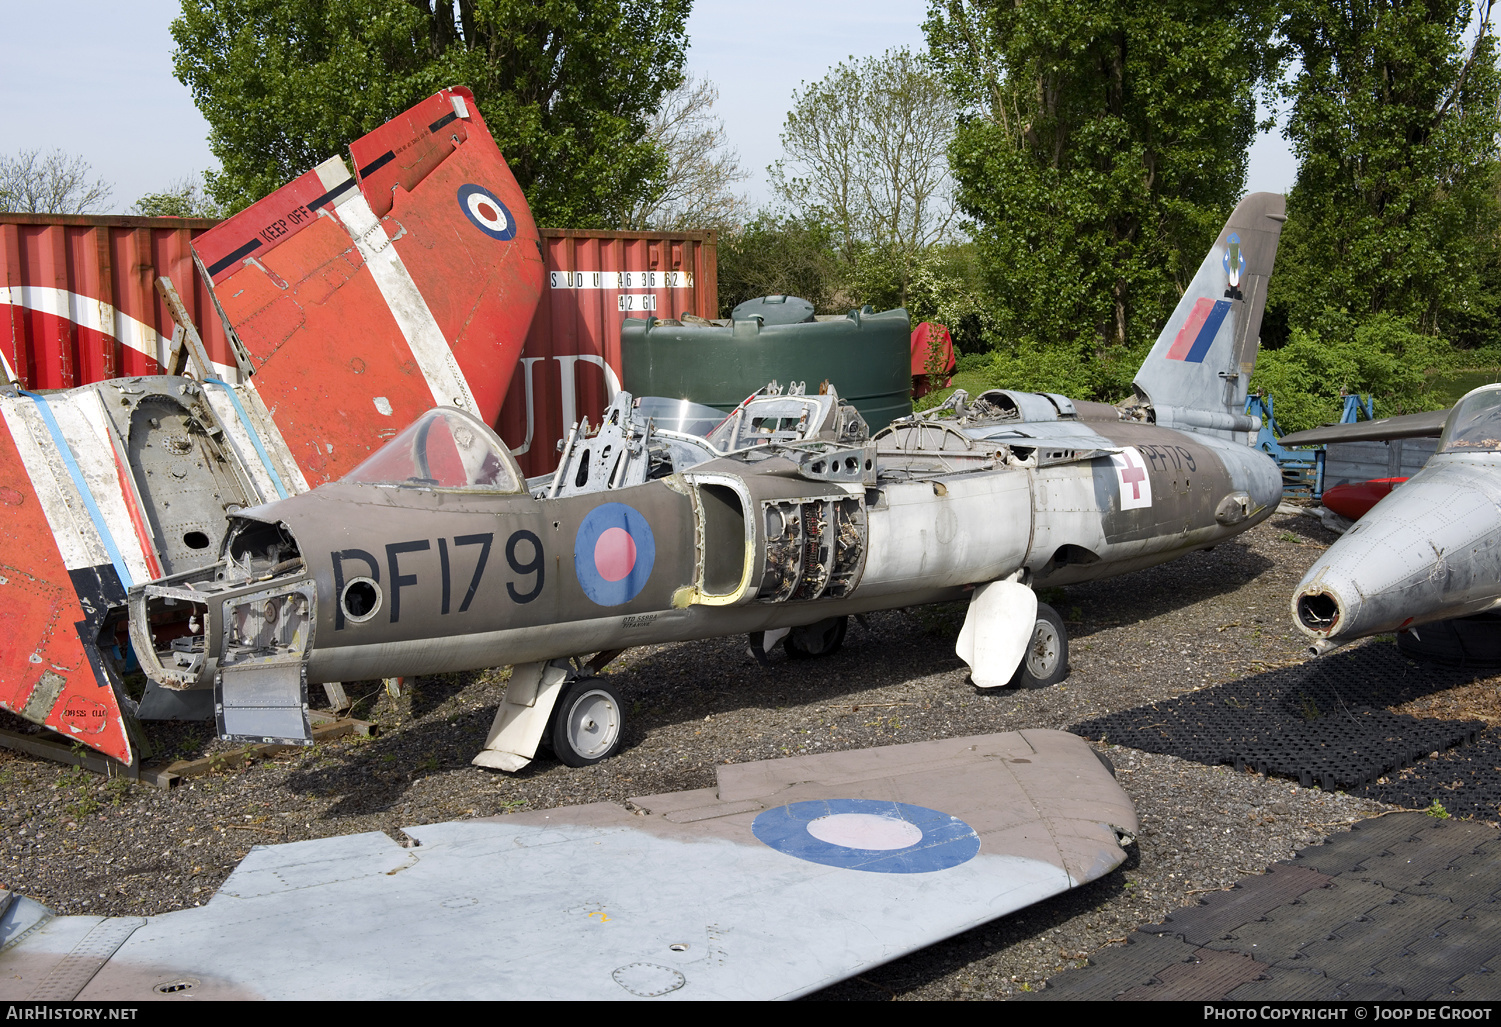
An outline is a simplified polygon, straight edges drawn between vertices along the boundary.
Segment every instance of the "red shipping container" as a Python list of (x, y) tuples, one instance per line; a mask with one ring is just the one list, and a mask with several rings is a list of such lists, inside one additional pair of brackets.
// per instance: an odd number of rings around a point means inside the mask
[(36, 390), (64, 389), (116, 377), (160, 373), (160, 359), (169, 353), (175, 325), (154, 286), (158, 275), (171, 278), (204, 338), (207, 350), (224, 380), (237, 381), (236, 364), (206, 287), (195, 270), (188, 240), (216, 225), (214, 220), (0, 213), (0, 358), (25, 388)]
[[(218, 224), (202, 219), (0, 214), (0, 353), (24, 387), (35, 390), (68, 388), (113, 377), (160, 373), (159, 355), (167, 353), (175, 327), (153, 284), (163, 274), (173, 280), (225, 381), (239, 381), (231, 349), (205, 284), (194, 267), (187, 241)], [(620, 326), (625, 317), (675, 318), (684, 312), (709, 319), (718, 315), (716, 233), (709, 231), (666, 233), (544, 229), (540, 230), (544, 251), (543, 295), (501, 413), (498, 428), (528, 474), (542, 474), (556, 467), (556, 443), (582, 414), (596, 421), (621, 381)]]
[(716, 233), (711, 231), (668, 233), (541, 229), (545, 272), (542, 297), (501, 413), (498, 430), (528, 475), (544, 474), (557, 466), (557, 443), (582, 415), (596, 423), (622, 381), (620, 330), (626, 317), (674, 319), (685, 313), (708, 319), (718, 315)]

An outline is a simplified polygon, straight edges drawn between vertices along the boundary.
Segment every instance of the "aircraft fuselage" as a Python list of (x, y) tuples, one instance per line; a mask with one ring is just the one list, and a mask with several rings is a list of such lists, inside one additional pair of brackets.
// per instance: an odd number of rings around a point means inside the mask
[[(435, 673), (521, 663), (637, 645), (804, 625), (840, 615), (960, 598), (970, 586), (1014, 576), (1028, 584), (1055, 585), (1097, 579), (1156, 564), (1227, 539), (1269, 516), (1280, 496), (1281, 480), (1272, 461), (1243, 445), (1207, 436), (1127, 422), (1016, 422), (968, 432), (1010, 453), (988, 468), (883, 473), (876, 486), (808, 480), (788, 460), (725, 458), (634, 487), (551, 499), (437, 488), (336, 483), (240, 514), (239, 553), (245, 564), (299, 563), (271, 576), (246, 571), (244, 584), (174, 581), (147, 586), (148, 606), (132, 624), (160, 622), (168, 602), (188, 602), (202, 609), (201, 661), (173, 666), (173, 652), (138, 636), (137, 650), (157, 655), (152, 675), (171, 687), (204, 687), (217, 669), (267, 660), (302, 659), (310, 682)], [(255, 553), (255, 530), (295, 543), (296, 559), (281, 551)], [(304, 597), (268, 618), (265, 611), (293, 593)]]

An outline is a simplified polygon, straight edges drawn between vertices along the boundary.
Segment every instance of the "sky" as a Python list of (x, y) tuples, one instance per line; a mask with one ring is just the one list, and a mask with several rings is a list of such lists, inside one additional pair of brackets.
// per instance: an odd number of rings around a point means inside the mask
[[(192, 103), (191, 93), (173, 77), (169, 26), (179, 9), (178, 0), (52, 0), (45, 4), (6, 3), (8, 36), (13, 40), (0, 67), (0, 154), (13, 155), (20, 149), (61, 149), (83, 156), (98, 177), (113, 185), (112, 212), (124, 212), (138, 197), (218, 165), (207, 146), (208, 127)], [(752, 6), (727, 0), (698, 0), (689, 21), (688, 72), (714, 82), (721, 92), (717, 111), (744, 167), (754, 173), (743, 187), (758, 205), (769, 200), (765, 168), (781, 156), (779, 134), (794, 91), (804, 82), (818, 81), (835, 63), (877, 55), (894, 46), (923, 47), (921, 24), (927, 4), (916, 0), (760, 0)], [(1274, 133), (1260, 137), (1251, 152), (1249, 191), (1285, 191), (1294, 182), (1295, 166), (1284, 140)]]

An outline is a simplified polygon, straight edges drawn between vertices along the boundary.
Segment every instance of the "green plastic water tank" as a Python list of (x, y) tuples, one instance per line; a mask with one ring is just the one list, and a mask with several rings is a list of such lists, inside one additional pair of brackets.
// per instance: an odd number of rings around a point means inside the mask
[(758, 317), (762, 320), (763, 326), (811, 322), (815, 321), (815, 309), (812, 303), (799, 297), (783, 295), (767, 295), (744, 301), (736, 306), (731, 313), (731, 320), (747, 320)]
[(727, 412), (773, 379), (785, 388), (789, 382), (803, 382), (812, 394), (825, 379), (864, 416), (872, 432), (911, 412), (910, 321), (905, 308), (877, 313), (854, 311), (842, 318), (789, 324), (765, 324), (759, 319), (737, 320), (726, 326), (666, 325), (654, 319), (625, 319), (621, 332), (623, 387), (634, 395), (691, 399)]

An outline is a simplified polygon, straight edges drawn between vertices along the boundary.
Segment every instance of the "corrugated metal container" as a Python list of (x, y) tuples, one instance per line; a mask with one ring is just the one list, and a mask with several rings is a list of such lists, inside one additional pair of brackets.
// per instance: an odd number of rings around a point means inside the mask
[(1436, 450), (1438, 442), (1437, 438), (1410, 438), (1387, 441), (1367, 441), (1329, 444), (1326, 449), (1323, 485), (1325, 489), (1338, 485), (1395, 477), (1410, 477), (1423, 467)]
[[(158, 274), (172, 278), (223, 377), (237, 382), (233, 355), (207, 289), (193, 266), (188, 240), (219, 222), (196, 219), (0, 214), (0, 317), (5, 317), (0, 351), (25, 386), (34, 390), (68, 388), (117, 376), (160, 373), (157, 360), (169, 347), (174, 325), (153, 285)], [(674, 318), (685, 312), (709, 319), (718, 314), (716, 232), (666, 233), (541, 229), (545, 263), (543, 295), (497, 426), (527, 474), (542, 474), (556, 467), (556, 443), (582, 414), (596, 421), (622, 381), (620, 330), (626, 316)]]
[(557, 465), (556, 443), (582, 414), (596, 422), (624, 377), (620, 328), (627, 317), (676, 318), (685, 313), (708, 319), (717, 315), (716, 232), (636, 233), (545, 229), (541, 229), (545, 263), (544, 292), (501, 415), (500, 432), (528, 475), (546, 473)]
[(235, 363), (207, 290), (195, 271), (189, 238), (216, 225), (214, 220), (0, 213), (0, 353), (22, 383), (30, 389), (63, 389), (120, 376), (160, 373), (160, 360), (168, 354), (175, 325), (154, 287), (157, 276), (170, 277), (203, 335), (210, 356), (222, 374), (235, 375)]

